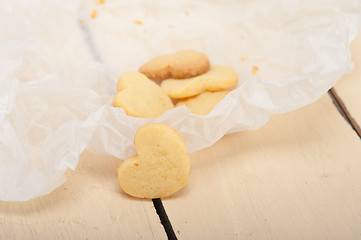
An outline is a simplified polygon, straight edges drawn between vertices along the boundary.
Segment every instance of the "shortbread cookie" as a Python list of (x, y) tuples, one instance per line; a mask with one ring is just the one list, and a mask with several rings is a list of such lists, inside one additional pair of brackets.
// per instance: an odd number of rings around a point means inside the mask
[(168, 196), (176, 192), (186, 185), (190, 174), (190, 161), (185, 142), (177, 131), (161, 123), (152, 123), (142, 126), (136, 133), (134, 142), (137, 155), (130, 157), (119, 166), (117, 170), (120, 187), (127, 193), (132, 196), (140, 198), (160, 198)]
[(161, 86), (170, 98), (185, 98), (194, 96), (206, 91), (219, 91), (228, 89), (233, 87), (237, 85), (238, 80), (238, 76), (234, 69), (230, 67), (226, 66), (211, 66), (211, 68), (208, 72), (193, 78), (178, 80), (180, 79), (167, 79), (162, 81)]
[(186, 105), (186, 107), (188, 107), (192, 113), (199, 115), (207, 115), (229, 92), (230, 91), (219, 91), (217, 92), (204, 92), (197, 96), (180, 100), (176, 105), (177, 107), (182, 105)]
[(155, 80), (161, 80), (169, 78), (182, 79), (197, 76), (204, 73), (208, 71), (210, 67), (209, 65), (209, 61), (206, 55), (197, 51), (191, 50), (182, 51), (157, 57), (151, 60), (140, 67), (139, 71), (144, 74), (149, 78)]
[(127, 115), (136, 117), (149, 118), (153, 118), (157, 117), (161, 115), (168, 110), (173, 108), (174, 106), (171, 100), (164, 91), (155, 83), (144, 75), (140, 73), (134, 72), (125, 72), (119, 79), (117, 83), (117, 88), (118, 92), (115, 97), (113, 101), (113, 106), (123, 108)]

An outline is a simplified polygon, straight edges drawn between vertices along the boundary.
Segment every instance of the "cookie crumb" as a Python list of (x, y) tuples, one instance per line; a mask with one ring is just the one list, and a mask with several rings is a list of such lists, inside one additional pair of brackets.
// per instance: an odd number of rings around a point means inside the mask
[(95, 19), (97, 16), (97, 11), (95, 9), (92, 11), (91, 18)]
[(257, 73), (259, 69), (257, 66), (253, 66), (252, 69), (252, 73), (253, 75)]
[(248, 58), (246, 57), (245, 57), (241, 56), (240, 59), (242, 61), (244, 61)]
[(135, 20), (133, 21), (135, 24), (142, 25), (143, 23), (143, 21), (139, 20)]
[(99, 0), (98, 3), (100, 5), (104, 4), (105, 2), (105, 0)]
[(84, 24), (84, 21), (83, 20), (79, 20), (79, 24)]

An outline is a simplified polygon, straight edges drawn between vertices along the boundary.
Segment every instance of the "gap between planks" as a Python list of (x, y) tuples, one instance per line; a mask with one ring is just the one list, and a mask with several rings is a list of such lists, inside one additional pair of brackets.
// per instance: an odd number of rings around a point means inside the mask
[(342, 100), (340, 96), (339, 96), (334, 88), (331, 88), (328, 92), (334, 104), (335, 105), (339, 112), (344, 118), (351, 126), (358, 136), (361, 138), (361, 129), (357, 122), (356, 121), (352, 116), (349, 111), (348, 111), (346, 106)]
[(161, 223), (163, 226), (169, 240), (177, 240), (177, 238), (174, 232), (173, 228), (165, 210), (164, 207), (160, 198), (155, 198), (157, 199), (152, 199), (153, 203), (154, 206), (161, 222)]

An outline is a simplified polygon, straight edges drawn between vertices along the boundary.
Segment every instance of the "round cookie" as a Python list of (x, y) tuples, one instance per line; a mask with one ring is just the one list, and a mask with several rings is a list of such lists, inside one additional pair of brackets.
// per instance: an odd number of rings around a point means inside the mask
[(171, 100), (160, 86), (155, 83), (144, 75), (140, 73), (134, 72), (125, 72), (119, 79), (117, 83), (117, 88), (118, 92), (114, 98), (113, 103), (113, 107), (119, 107), (123, 108), (127, 115), (136, 117), (149, 118), (153, 118), (158, 117), (168, 110), (173, 108), (174, 106)]
[(171, 195), (185, 186), (188, 180), (190, 173), (190, 162), (188, 152), (184, 141), (177, 131), (161, 123), (151, 123), (143, 126), (136, 133), (134, 142), (137, 155), (130, 157), (119, 166), (117, 170), (120, 187), (127, 193), (132, 196), (140, 198), (161, 198)]
[(149, 78), (155, 80), (161, 80), (169, 78), (182, 79), (197, 76), (204, 73), (208, 71), (210, 67), (208, 59), (206, 55), (200, 52), (192, 50), (186, 50), (178, 52), (156, 57), (140, 67), (139, 71), (145, 75)]

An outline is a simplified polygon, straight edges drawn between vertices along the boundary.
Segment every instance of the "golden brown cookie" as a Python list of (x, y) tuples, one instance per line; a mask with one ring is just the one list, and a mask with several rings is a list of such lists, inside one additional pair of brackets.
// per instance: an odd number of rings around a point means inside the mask
[(219, 91), (229, 89), (237, 85), (238, 80), (238, 76), (234, 69), (230, 67), (226, 66), (211, 66), (211, 68), (208, 72), (198, 76), (192, 78), (186, 79), (167, 79), (162, 81), (161, 86), (163, 90), (167, 93), (169, 97), (174, 98), (185, 98), (194, 96), (206, 91)]
[(185, 105), (189, 108), (192, 113), (199, 115), (207, 115), (229, 92), (230, 91), (219, 91), (217, 92), (204, 92), (199, 95), (193, 97), (180, 100), (176, 105), (176, 107), (183, 105)]
[(135, 136), (135, 142), (136, 155), (129, 158), (120, 165), (117, 170), (120, 187), (127, 193), (132, 196), (140, 198), (161, 198), (171, 195), (185, 186), (188, 180), (190, 173), (190, 162), (188, 152), (184, 141), (177, 131), (161, 123), (151, 123), (143, 126), (138, 130)]
[(171, 100), (164, 91), (155, 83), (144, 75), (140, 73), (134, 72), (125, 72), (119, 79), (117, 83), (117, 88), (118, 92), (115, 97), (113, 101), (113, 106), (123, 108), (127, 115), (136, 117), (149, 118), (153, 118), (158, 117), (168, 110), (173, 108), (174, 106)]
[(210, 67), (208, 59), (206, 55), (200, 52), (192, 50), (186, 50), (178, 52), (157, 57), (151, 60), (140, 67), (139, 71), (144, 74), (149, 78), (155, 80), (161, 80), (169, 78), (181, 79), (193, 77), (197, 76), (204, 73), (208, 71)]

